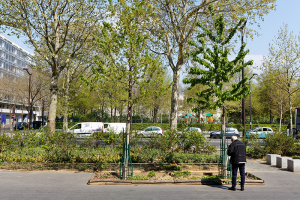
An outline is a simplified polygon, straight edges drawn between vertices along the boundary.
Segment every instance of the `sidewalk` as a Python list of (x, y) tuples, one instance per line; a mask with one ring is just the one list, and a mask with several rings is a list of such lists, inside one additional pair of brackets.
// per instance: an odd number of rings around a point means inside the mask
[(286, 171), (286, 169), (280, 169), (275, 166), (271, 166), (266, 163), (266, 161), (253, 159), (249, 158), (247, 158), (247, 162), (245, 168), (246, 168), (246, 172), (254, 173), (255, 172), (273, 172)]
[(40, 172), (36, 171), (30, 172), (8, 172), (0, 171), (0, 200), (36, 200), (45, 199), (62, 200), (60, 199), (80, 200), (84, 199), (91, 200), (117, 200), (139, 200), (144, 199), (155, 200), (180, 200), (184, 199), (193, 200), (206, 199), (229, 200), (236, 199), (251, 200), (255, 199), (286, 200), (294, 200), (299, 198), (300, 173), (295, 173), (278, 169), (265, 164), (266, 162), (248, 159), (246, 166), (246, 170), (265, 180), (265, 186), (250, 185), (245, 187), (245, 191), (240, 191), (238, 187), (236, 191), (229, 191), (227, 186), (213, 185), (215, 186), (203, 185), (196, 186), (194, 185), (143, 185), (145, 186), (125, 185), (120, 186), (116, 185), (91, 186), (86, 183), (94, 173), (83, 172), (49, 171)]

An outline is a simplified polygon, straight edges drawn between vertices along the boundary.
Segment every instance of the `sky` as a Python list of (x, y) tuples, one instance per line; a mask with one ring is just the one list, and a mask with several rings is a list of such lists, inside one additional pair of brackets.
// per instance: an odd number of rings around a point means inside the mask
[[(277, 6), (275, 11), (271, 11), (269, 14), (264, 17), (264, 21), (260, 25), (260, 29), (256, 26), (251, 27), (259, 32), (261, 36), (254, 36), (253, 40), (248, 38), (246, 42), (247, 43), (247, 47), (250, 51), (249, 55), (246, 56), (246, 60), (251, 59), (254, 61), (254, 65), (258, 66), (261, 65), (263, 56), (267, 56), (269, 51), (269, 45), (277, 34), (281, 27), (287, 24), (290, 32), (294, 31), (293, 32), (294, 35), (300, 35), (300, 21), (299, 23), (300, 15), (299, 11), (300, 7), (300, 0), (277, 0)], [(259, 73), (259, 71), (253, 70), (255, 71)]]
[[(253, 66), (257, 66), (261, 65), (263, 57), (268, 55), (268, 51), (269, 45), (277, 34), (279, 29), (285, 24), (288, 24), (289, 31), (292, 31), (296, 35), (300, 34), (300, 21), (299, 23), (300, 15), (300, 0), (277, 0), (277, 8), (264, 17), (264, 21), (260, 22), (260, 28), (255, 25), (251, 26), (251, 28), (259, 32), (260, 36), (254, 36), (253, 39), (247, 38), (245, 42), (247, 43), (246, 49), (247, 47), (251, 52), (246, 56), (246, 60), (252, 59), (254, 62)], [(1, 33), (5, 36), (16, 43), (20, 46), (25, 49), (31, 53), (34, 53), (32, 49), (28, 48), (24, 43), (24, 39), (21, 38), (19, 39), (14, 36), (8, 36), (4, 33)], [(261, 73), (258, 69), (254, 69), (254, 72)], [(184, 78), (184, 73), (181, 77), (181, 79)]]

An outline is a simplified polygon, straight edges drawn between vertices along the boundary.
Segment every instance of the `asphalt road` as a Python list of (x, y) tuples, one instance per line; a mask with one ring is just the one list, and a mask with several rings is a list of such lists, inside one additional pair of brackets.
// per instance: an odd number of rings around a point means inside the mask
[(299, 199), (300, 174), (284, 171), (277, 172), (257, 172), (254, 174), (265, 180), (265, 186), (254, 186), (256, 185), (245, 186), (245, 191), (240, 191), (238, 187), (236, 191), (230, 191), (226, 189), (230, 186), (180, 185), (173, 186), (171, 185), (148, 185), (140, 186), (104, 185), (86, 185), (93, 173), (86, 173), (82, 172), (78, 173), (70, 172), (0, 172), (0, 200), (39, 200), (43, 199), (48, 200), (103, 200), (142, 200), (192, 200), (197, 199), (232, 200), (254, 200), (252, 199), (280, 200), (284, 199), (289, 200)]

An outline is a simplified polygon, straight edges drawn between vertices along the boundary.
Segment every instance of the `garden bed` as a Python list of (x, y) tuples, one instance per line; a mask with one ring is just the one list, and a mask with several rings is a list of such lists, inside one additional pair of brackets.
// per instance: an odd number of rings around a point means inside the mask
[[(155, 172), (153, 171), (149, 172), (145, 172), (139, 171), (141, 172), (134, 172), (134, 176), (125, 180), (120, 180), (120, 175), (116, 172), (98, 172), (94, 173), (90, 180), (88, 181), (88, 185), (151, 185), (155, 184), (166, 185), (230, 185), (232, 180), (226, 179), (221, 179), (216, 175), (212, 175), (213, 173), (208, 174), (210, 175), (204, 175), (209, 173), (205, 172), (200, 172), (202, 171), (194, 172), (185, 171), (163, 172)], [(259, 178), (254, 175), (247, 172), (246, 177), (245, 185), (264, 185), (264, 180)], [(238, 177), (238, 181), (240, 180)]]

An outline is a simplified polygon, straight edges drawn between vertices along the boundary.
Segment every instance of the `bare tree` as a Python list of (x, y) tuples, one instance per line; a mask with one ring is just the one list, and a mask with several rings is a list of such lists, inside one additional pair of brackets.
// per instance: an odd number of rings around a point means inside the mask
[(292, 133), (292, 96), (295, 92), (299, 90), (299, 86), (297, 83), (300, 73), (300, 36), (294, 36), (292, 32), (289, 33), (287, 24), (278, 31), (278, 34), (270, 45), (269, 50), (269, 56), (265, 58), (264, 64), (263, 66), (263, 70), (272, 74), (276, 81), (274, 83), (275, 85), (286, 93), (288, 97), (289, 106), (290, 126), (290, 136)]
[(57, 103), (58, 79), (61, 73), (69, 64), (71, 60), (77, 57), (81, 49), (90, 38), (90, 36), (95, 28), (95, 26), (101, 18), (100, 13), (102, 10), (99, 6), (101, 2), (94, 0), (87, 1), (75, 0), (39, 0), (35, 1), (19, 0), (2, 0), (0, 3), (0, 10), (1, 26), (3, 30), (10, 29), (12, 34), (21, 35), (28, 39), (25, 41), (41, 56), (51, 69), (50, 101), (48, 125), (52, 133), (55, 131), (55, 123)]

